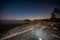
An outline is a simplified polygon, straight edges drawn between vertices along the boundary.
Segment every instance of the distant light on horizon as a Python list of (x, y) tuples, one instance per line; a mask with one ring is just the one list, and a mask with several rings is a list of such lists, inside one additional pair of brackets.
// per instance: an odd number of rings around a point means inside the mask
[[(37, 17), (33, 17), (21, 18), (14, 17), (8, 18), (10, 17), (7, 18), (1, 17), (0, 20), (23, 20), (27, 19), (31, 20), (40, 19), (44, 19), (46, 18)], [(47, 17), (46, 19), (48, 19)]]

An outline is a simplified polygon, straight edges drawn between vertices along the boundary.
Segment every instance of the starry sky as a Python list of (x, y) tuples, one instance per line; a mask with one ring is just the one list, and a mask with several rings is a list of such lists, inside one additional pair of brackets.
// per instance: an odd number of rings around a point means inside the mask
[(1, 7), (0, 12), (0, 20), (15, 20), (28, 19), (32, 19), (30, 20), (35, 19), (39, 19), (50, 18), (50, 14), (51, 14), (54, 8), (59, 8), (59, 4), (58, 0), (2, 0), (0, 3), (1, 4), (0, 9)]

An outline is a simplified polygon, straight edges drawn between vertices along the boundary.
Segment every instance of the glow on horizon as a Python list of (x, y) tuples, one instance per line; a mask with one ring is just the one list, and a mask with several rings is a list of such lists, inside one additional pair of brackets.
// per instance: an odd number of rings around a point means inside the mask
[(31, 20), (38, 19), (46, 19), (43, 17), (44, 18), (40, 17), (34, 17), (22, 18), (10, 17), (12, 18), (0, 18), (0, 20), (23, 20), (27, 19)]

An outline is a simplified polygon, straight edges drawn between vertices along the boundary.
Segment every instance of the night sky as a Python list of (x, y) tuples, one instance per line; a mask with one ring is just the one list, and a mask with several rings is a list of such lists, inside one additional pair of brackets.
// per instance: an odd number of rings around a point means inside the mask
[(37, 19), (50, 18), (50, 14), (51, 14), (54, 8), (59, 8), (58, 0), (4, 0), (0, 2), (2, 3), (1, 4), (0, 9), (1, 7), (0, 12), (0, 20), (15, 20), (28, 19)]

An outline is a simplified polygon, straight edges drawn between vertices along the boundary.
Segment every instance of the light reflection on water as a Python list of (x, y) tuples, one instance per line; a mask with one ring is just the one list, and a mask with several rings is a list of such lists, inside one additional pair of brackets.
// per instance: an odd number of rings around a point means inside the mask
[(42, 38), (39, 38), (39, 40), (42, 40)]
[[(56, 38), (52, 36), (49, 34), (53, 32), (54, 31), (51, 32), (49, 28), (47, 27), (49, 26), (43, 26), (41, 27), (32, 27), (34, 28), (30, 31), (23, 33), (20, 35), (18, 35), (8, 39), (9, 40), (60, 40), (58, 39), (54, 39)], [(43, 29), (47, 28), (47, 30), (45, 30)]]

